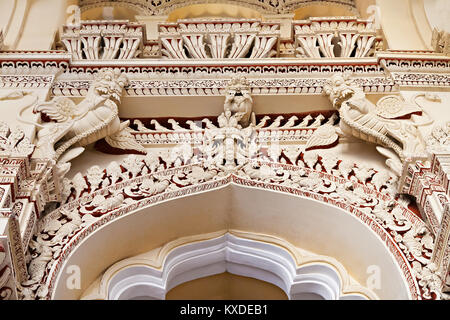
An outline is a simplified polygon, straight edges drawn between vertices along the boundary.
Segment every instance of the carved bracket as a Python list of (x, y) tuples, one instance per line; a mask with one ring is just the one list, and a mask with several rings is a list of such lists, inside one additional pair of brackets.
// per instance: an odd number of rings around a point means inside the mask
[(138, 56), (143, 50), (143, 44), (146, 39), (145, 28), (143, 25), (132, 23), (126, 20), (120, 20), (108, 21), (81, 21), (80, 25), (64, 25), (61, 32), (61, 40), (67, 51), (71, 54), (73, 59), (79, 60), (83, 59), (94, 60), (102, 59), (106, 60), (117, 59), (132, 59)]
[(159, 26), (159, 30), (163, 57), (171, 59), (207, 59), (211, 58), (218, 59), (229, 58), (227, 59), (252, 58), (268, 58), (276, 55), (280, 32), (280, 24), (275, 22), (263, 22), (251, 19), (247, 20), (230, 21), (224, 20), (210, 21), (212, 20), (198, 21), (180, 20), (176, 23), (164, 23)]
[(329, 18), (311, 18), (308, 20), (295, 21), (293, 24), (295, 33), (295, 49), (298, 57), (316, 58), (351, 57), (359, 58), (373, 56), (375, 51), (383, 48), (383, 42), (381, 37), (377, 36), (377, 32), (371, 21), (352, 18), (335, 17)]

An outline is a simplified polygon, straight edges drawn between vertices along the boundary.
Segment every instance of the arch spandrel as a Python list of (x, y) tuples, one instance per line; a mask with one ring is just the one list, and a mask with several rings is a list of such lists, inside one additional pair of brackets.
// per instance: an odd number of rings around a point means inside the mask
[[(205, 231), (219, 230), (230, 224), (234, 227), (270, 235), (274, 234), (293, 243), (333, 257), (339, 255), (350, 274), (364, 282), (368, 276), (367, 267), (362, 261), (372, 260), (371, 264), (379, 265), (382, 270), (390, 275), (382, 285), (389, 299), (405, 299), (409, 298), (404, 277), (386, 247), (366, 225), (341, 210), (315, 202), (311, 207), (311, 212), (320, 212), (319, 220), (328, 221), (329, 225), (323, 224), (318, 227), (317, 222), (309, 218), (303, 222), (301, 213), (297, 219), (294, 215), (277, 217), (277, 223), (260, 223), (265, 217), (255, 217), (254, 212), (246, 214), (240, 213), (240, 219), (233, 218), (220, 207), (231, 192), (245, 193), (252, 201), (259, 200), (262, 206), (268, 207), (269, 203), (277, 202), (278, 195), (268, 195), (263, 190), (264, 198), (268, 200), (264, 203), (260, 195), (256, 195), (256, 199), (252, 198), (254, 192), (260, 193), (257, 189), (249, 191), (234, 185), (220, 189), (157, 205), (141, 212), (134, 212), (102, 227), (98, 232), (87, 237), (71, 255), (59, 271), (54, 299), (78, 298), (64, 295), (75, 293), (65, 290), (65, 280), (68, 275), (64, 271), (67, 266), (73, 264), (79, 265), (88, 279), (92, 282), (97, 274), (90, 274), (94, 269), (99, 273), (113, 263), (137, 252), (152, 249), (173, 239), (187, 235), (195, 235)], [(343, 229), (335, 230), (333, 235), (324, 240), (318, 229), (325, 230), (334, 228), (334, 221), (322, 215), (331, 210), (330, 216), (339, 215), (354, 231), (348, 232)], [(283, 199), (286, 205), (306, 207), (311, 200), (299, 200), (296, 196), (292, 204)], [(362, 235), (370, 251), (366, 247), (353, 250), (352, 246), (360, 246), (352, 239)], [(184, 210), (183, 214), (169, 214), (168, 210)], [(100, 255), (102, 259), (101, 265), (95, 266), (96, 257)], [(389, 295), (389, 293), (400, 293), (395, 288), (403, 288), (403, 295)], [(287, 225), (298, 225), (287, 230)], [(352, 237), (351, 243), (347, 243), (347, 237)], [(109, 239), (108, 235), (114, 234), (114, 239)], [(249, 220), (252, 224), (252, 228), (248, 227)], [(346, 255), (341, 249), (348, 250)], [(311, 237), (315, 232), (316, 238)], [(354, 261), (349, 261), (349, 256)]]
[[(92, 282), (102, 270), (127, 256), (151, 250), (181, 237), (220, 230), (235, 229), (276, 236), (304, 249), (331, 257), (340, 257), (357, 282), (364, 283), (368, 266), (378, 265), (389, 274), (399, 276), (383, 285), (388, 298), (434, 299), (437, 295), (436, 278), (431, 275), (431, 258), (435, 236), (419, 215), (409, 210), (404, 200), (396, 196), (398, 175), (383, 168), (372, 167), (372, 160), (379, 163), (383, 157), (373, 158), (358, 154), (365, 163), (354, 163), (354, 158), (341, 160), (339, 150), (354, 138), (365, 139), (357, 130), (351, 133), (354, 137), (345, 136), (336, 129), (340, 120), (352, 126), (358, 118), (347, 118), (340, 108), (353, 106), (346, 101), (357, 103), (356, 115), (369, 108), (380, 108), (387, 117), (405, 116), (403, 111), (415, 113), (419, 107), (411, 106), (402, 111), (402, 100), (397, 96), (390, 96), (401, 113), (390, 114), (386, 105), (375, 105), (366, 98), (363, 89), (352, 82), (347, 74), (335, 74), (323, 87), (336, 109), (310, 113), (255, 117), (250, 94), (250, 82), (244, 77), (236, 77), (227, 83), (224, 110), (217, 118), (204, 118), (196, 122), (185, 119), (132, 119), (135, 127), (126, 129), (130, 122), (117, 120), (117, 131), (103, 133), (85, 132), (89, 142), (82, 145), (104, 141), (112, 148), (125, 139), (129, 140), (122, 150), (139, 151), (155, 141), (166, 146), (142, 156), (132, 155), (124, 157), (120, 163), (112, 161), (103, 165), (98, 164), (63, 181), (57, 200), (62, 206), (40, 218), (35, 235), (29, 234), (31, 260), (28, 265), (28, 278), (23, 281), (22, 295), (26, 298), (60, 298), (75, 291), (59, 290), (67, 284), (66, 267), (85, 264), (85, 258), (90, 260), (90, 266), (85, 269), (83, 289)], [(110, 92), (104, 85), (117, 81), (111, 92), (116, 98), (125, 85), (126, 76), (118, 70), (104, 69), (96, 75), (87, 97), (77, 104), (84, 108), (101, 92)], [(11, 152), (28, 151), (32, 153), (58, 150), (47, 154), (57, 160), (75, 141), (70, 139), (61, 144), (42, 144), (45, 126), (41, 124), (37, 149), (14, 144)], [(66, 101), (69, 109), (77, 105), (67, 98), (54, 98), (52, 102), (38, 105), (36, 109), (64, 122), (69, 115), (58, 113), (59, 103)], [(384, 130), (376, 133), (377, 144), (396, 147), (395, 151), (405, 160), (404, 151), (398, 141), (384, 139)], [(111, 100), (101, 108), (111, 107), (117, 112), (119, 99)], [(408, 294), (404, 296), (391, 285), (403, 283)], [(354, 127), (369, 136), (374, 134), (374, 128)], [(20, 133), (7, 129), (5, 134), (12, 139)], [(419, 126), (425, 117), (424, 113), (414, 119)], [(369, 117), (384, 122), (377, 113), (369, 113)], [(406, 126), (412, 126), (410, 119), (398, 119)], [(54, 172), (67, 170), (67, 162), (64, 167), (56, 167)], [(101, 265), (93, 265), (101, 252)], [(12, 99), (20, 95), (16, 92), (5, 97)], [(75, 121), (82, 123), (85, 119), (81, 117)], [(179, 145), (167, 147), (173, 141)], [(70, 132), (72, 127), (62, 127)], [(103, 124), (96, 123), (103, 130)]]
[[(294, 247), (338, 260), (355, 281), (364, 287), (372, 271), (380, 267), (383, 288), (375, 290), (380, 298), (411, 299), (448, 299), (448, 228), (450, 224), (448, 135), (450, 127), (445, 118), (449, 83), (448, 32), (430, 29), (433, 24), (422, 0), (268, 1), (238, 0), (221, 12), (226, 4), (171, 0), (155, 3), (142, 0), (115, 1), (69, 0), (49, 9), (46, 2), (17, 1), (16, 9), (5, 7), (7, 26), (0, 33), (1, 60), (0, 105), (6, 122), (0, 122), (0, 248), (10, 248), (10, 253), (0, 255), (0, 269), (10, 274), (7, 282), (0, 283), (0, 298), (37, 299), (80, 297), (82, 292), (66, 289), (71, 266), (82, 266), (82, 290), (92, 284), (104, 270), (127, 257), (210, 232), (251, 232), (261, 238), (279, 239)], [(226, 259), (217, 262), (220, 270), (252, 272), (282, 287), (280, 275), (248, 263), (240, 269)], [(340, 294), (310, 281), (328, 299), (357, 297)], [(314, 294), (300, 286), (291, 296)], [(224, 241), (225, 250), (231, 252), (237, 243)], [(55, 38), (55, 24), (63, 27)], [(175, 279), (166, 289), (183, 282)], [(140, 158), (126, 154), (148, 154)], [(245, 257), (242, 249), (235, 256)], [(55, 19), (41, 19), (52, 14)]]

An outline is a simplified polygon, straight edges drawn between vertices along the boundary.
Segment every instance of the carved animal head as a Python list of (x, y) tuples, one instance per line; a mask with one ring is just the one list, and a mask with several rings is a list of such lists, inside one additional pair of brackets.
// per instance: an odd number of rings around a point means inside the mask
[(226, 90), (226, 103), (231, 104), (235, 104), (238, 106), (244, 102), (252, 103), (252, 99), (250, 95), (250, 85), (248, 81), (245, 77), (236, 77), (231, 80)]
[(340, 73), (334, 74), (331, 78), (324, 86), (324, 93), (328, 95), (330, 100), (336, 108), (340, 107), (343, 101), (350, 99), (355, 93), (358, 88), (350, 79), (351, 74), (349, 72)]
[(226, 97), (224, 107), (224, 112), (231, 111), (232, 121), (237, 121), (243, 128), (249, 126), (251, 114), (253, 101), (250, 95), (249, 83), (245, 77), (236, 77), (231, 80), (226, 90)]
[(117, 69), (101, 69), (96, 76), (94, 81), (89, 90), (89, 94), (97, 95), (105, 98), (114, 100), (114, 102), (119, 103), (121, 99), (123, 89), (128, 83), (128, 79), (126, 75)]

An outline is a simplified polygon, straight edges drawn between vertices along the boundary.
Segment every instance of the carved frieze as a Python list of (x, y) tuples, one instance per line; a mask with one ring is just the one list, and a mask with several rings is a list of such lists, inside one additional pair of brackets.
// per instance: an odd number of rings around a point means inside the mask
[[(427, 268), (431, 255), (433, 241), (428, 230), (423, 227), (415, 229), (423, 223), (412, 213), (400, 205), (386, 193), (379, 192), (389, 187), (391, 176), (373, 172), (369, 173), (374, 184), (365, 185), (355, 180), (345, 180), (354, 175), (348, 173), (343, 163), (326, 164), (326, 155), (321, 156), (323, 165), (329, 168), (342, 167), (342, 178), (306, 167), (298, 167), (260, 162), (249, 163), (232, 172), (230, 176), (213, 165), (207, 168), (200, 164), (165, 169), (164, 161), (167, 157), (162, 155), (157, 158), (131, 156), (120, 166), (129, 167), (128, 171), (120, 173), (112, 168), (102, 172), (98, 181), (93, 171), (82, 179), (76, 179), (72, 181), (83, 181), (79, 188), (74, 184), (67, 204), (43, 218), (40, 223), (31, 250), (36, 258), (29, 265), (30, 279), (23, 283), (22, 295), (29, 299), (50, 297), (56, 275), (69, 251), (84, 237), (102, 224), (129, 211), (129, 210), (175, 196), (180, 196), (206, 188), (214, 188), (231, 182), (290, 193), (303, 195), (340, 206), (361, 217), (366, 217), (373, 228), (379, 228), (378, 232), (385, 233), (384, 238), (389, 242), (395, 240), (392, 248), (396, 248), (399, 262), (409, 261), (422, 268)], [(405, 269), (412, 273), (410, 288), (414, 298), (436, 299), (439, 295), (439, 291), (435, 284), (425, 281), (418, 283), (422, 291), (416, 290), (415, 277), (421, 274), (406, 264)], [(351, 165), (359, 177), (365, 182), (364, 168), (360, 169)], [(84, 185), (86, 181), (98, 186), (94, 188)], [(102, 205), (96, 207), (91, 203), (101, 201)], [(393, 238), (387, 234), (393, 233)], [(375, 206), (376, 210), (370, 210)]]
[(263, 22), (256, 20), (224, 20), (226, 19), (212, 20), (208, 19), (203, 21), (179, 20), (175, 23), (165, 23), (159, 25), (159, 37), (161, 41), (163, 57), (170, 59), (221, 59), (226, 58), (231, 59), (248, 58), (252, 59), (263, 58), (269, 58), (277, 54), (277, 46), (279, 38), (279, 23)]
[(295, 49), (297, 57), (308, 58), (319, 58), (350, 57), (359, 58), (373, 56), (375, 51), (383, 48), (382, 37), (377, 36), (377, 32), (371, 21), (361, 20), (354, 18), (333, 17), (329, 18), (326, 17), (320, 18), (313, 17), (308, 20), (294, 21), (293, 25), (295, 33)]
[[(293, 115), (288, 117), (281, 115), (259, 115), (254, 127), (256, 143), (279, 142), (293, 142), (304, 143), (308, 140), (318, 127), (324, 124), (335, 125), (340, 121), (336, 112), (324, 112), (316, 115), (306, 114)], [(173, 119), (167, 120), (168, 125), (163, 125), (159, 123), (157, 119), (149, 119), (144, 123), (138, 119), (132, 120), (134, 129), (131, 133), (140, 144), (147, 145), (184, 144), (201, 144), (204, 139), (205, 130), (218, 128), (218, 124), (215, 119), (204, 118), (202, 119), (177, 121)]]
[(445, 55), (449, 56), (450, 54), (450, 33), (443, 30), (439, 30), (435, 28), (434, 27), (432, 34), (432, 41), (431, 45), (435, 52), (444, 54)]
[[(421, 139), (416, 127), (430, 123), (426, 112), (417, 105), (407, 103), (395, 95), (385, 95), (374, 104), (364, 94), (397, 92), (399, 86), (446, 87), (450, 84), (450, 59), (430, 52), (381, 52), (382, 39), (368, 20), (336, 18), (316, 18), (293, 22), (295, 38), (280, 40), (280, 23), (256, 20), (181, 20), (175, 23), (162, 23), (158, 40), (146, 41), (144, 26), (124, 21), (84, 21), (78, 26), (64, 26), (61, 39), (69, 54), (60, 51), (0, 53), (0, 88), (51, 88), (52, 100), (37, 104), (34, 110), (41, 115), (36, 140), (31, 143), (21, 130), (0, 123), (0, 218), (10, 219), (11, 259), (24, 298), (50, 298), (59, 271), (68, 255), (82, 239), (103, 224), (140, 207), (233, 183), (309, 197), (344, 209), (366, 223), (385, 243), (403, 271), (413, 299), (439, 299), (449, 259), (448, 166), (448, 123), (436, 125), (428, 137)], [(128, 122), (120, 123), (118, 109), (121, 96), (227, 96), (223, 112), (216, 119), (206, 118), (184, 121), (170, 119), (161, 125), (156, 118), (144, 123), (134, 119), (134, 129), (128, 128)], [(337, 112), (325, 114), (283, 116), (278, 114), (257, 118), (253, 111), (253, 95), (314, 95), (323, 93), (328, 95)], [(103, 168), (97, 165), (69, 180), (63, 178), (79, 149), (101, 138), (114, 148), (133, 149), (146, 154), (145, 145), (157, 144), (163, 147), (144, 156), (129, 156), (121, 162), (112, 161)], [(381, 153), (389, 158), (387, 163), (399, 176), (340, 159), (335, 153), (314, 150), (335, 146), (345, 134), (383, 146)], [(406, 208), (408, 204), (396, 195), (397, 190), (415, 197), (422, 219)], [(2, 273), (2, 247), (0, 242), (0, 298), (14, 296)], [(445, 36), (435, 34), (436, 53), (445, 53)], [(42, 218), (46, 204), (59, 202), (62, 206)], [(243, 2), (277, 11), (277, 4), (266, 2)], [(173, 1), (164, 2), (151, 10), (177, 6)], [(344, 75), (329, 78), (335, 73), (353, 72), (352, 81)], [(84, 97), (78, 105), (68, 97)], [(27, 266), (24, 253), (31, 253)], [(308, 1), (293, 1), (292, 7)], [(293, 57), (297, 53), (297, 59), (277, 59), (281, 57)], [(435, 155), (429, 165), (429, 152)], [(243, 78), (229, 82), (236, 75)], [(86, 6), (96, 2), (85, 0)]]

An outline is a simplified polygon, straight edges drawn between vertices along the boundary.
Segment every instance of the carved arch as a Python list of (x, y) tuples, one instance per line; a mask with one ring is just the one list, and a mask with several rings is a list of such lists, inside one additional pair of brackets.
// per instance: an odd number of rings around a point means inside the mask
[(152, 251), (117, 262), (102, 275), (98, 286), (94, 285), (93, 290), (81, 299), (121, 300), (143, 295), (155, 299), (164, 299), (168, 291), (182, 283), (203, 277), (221, 273), (226, 271), (237, 275), (250, 277), (271, 283), (283, 290), (290, 299), (301, 299), (304, 293), (313, 294), (327, 300), (342, 300), (355, 299), (362, 300), (379, 298), (372, 291), (356, 283), (347, 272), (341, 263), (332, 258), (310, 254), (304, 251), (300, 252), (298, 248), (279, 238), (235, 230), (229, 230), (182, 238), (170, 242), (159, 248), (157, 257), (152, 259)]
[[(416, 234), (421, 237), (415, 230), (424, 227), (424, 223), (406, 208), (402, 207), (387, 195), (365, 188), (361, 199), (358, 195), (353, 200), (329, 191), (330, 184), (336, 183), (349, 186), (353, 190), (360, 188), (357, 183), (343, 180), (323, 173), (319, 177), (325, 184), (308, 189), (305, 184), (299, 185), (293, 180), (300, 169), (296, 166), (276, 164), (264, 164), (250, 173), (241, 171), (229, 174), (216, 169), (206, 169), (198, 165), (189, 165), (161, 171), (154, 174), (142, 174), (135, 172), (130, 180), (120, 182), (98, 189), (102, 182), (98, 180), (98, 185), (91, 190), (97, 190), (70, 202), (46, 216), (39, 223), (35, 240), (45, 233), (55, 221), (66, 221), (69, 215), (75, 227), (66, 234), (62, 234), (52, 249), (56, 253), (49, 261), (39, 282), (41, 290), (41, 298), (52, 298), (57, 283), (64, 283), (64, 269), (68, 259), (73, 258), (77, 251), (86, 254), (86, 250), (76, 250), (90, 239), (94, 239), (100, 229), (113, 226), (116, 221), (133, 217), (146, 208), (162, 208), (167, 201), (182, 198), (186, 199), (198, 197), (206, 192), (214, 191), (220, 198), (210, 200), (211, 203), (230, 203), (229, 199), (221, 197), (217, 190), (224, 190), (236, 188), (254, 190), (268, 190), (285, 196), (286, 201), (298, 201), (294, 199), (308, 199), (320, 207), (317, 203), (324, 203), (321, 208), (326, 211), (333, 207), (346, 219), (358, 221), (358, 228), (348, 227), (349, 230), (360, 230), (360, 234), (366, 234), (378, 238), (377, 243), (382, 245), (391, 257), (385, 260), (394, 261), (402, 275), (403, 282), (408, 289), (408, 297), (414, 299), (427, 298), (423, 282), (420, 287), (411, 263), (416, 253), (411, 252), (411, 244), (407, 243), (406, 239), (414, 238)], [(368, 203), (388, 201), (396, 211), (391, 224), (375, 219), (367, 209), (356, 204), (362, 199)], [(102, 203), (108, 203), (112, 205), (94, 213), (90, 208), (95, 201)], [(113, 195), (116, 190), (123, 190), (125, 194), (117, 198)], [(397, 226), (407, 232), (403, 236), (394, 230)], [(308, 175), (317, 177), (313, 170), (306, 170)], [(412, 239), (414, 245), (423, 246), (419, 239), (417, 243)], [(130, 200), (130, 195), (139, 201)], [(246, 191), (246, 197), (253, 191)], [(295, 208), (302, 208), (301, 202)], [(362, 225), (366, 231), (361, 232)], [(354, 236), (356, 243), (358, 237)], [(311, 178), (305, 177), (305, 181)], [(259, 174), (259, 179), (255, 174)], [(256, 199), (251, 203), (256, 203)]]

